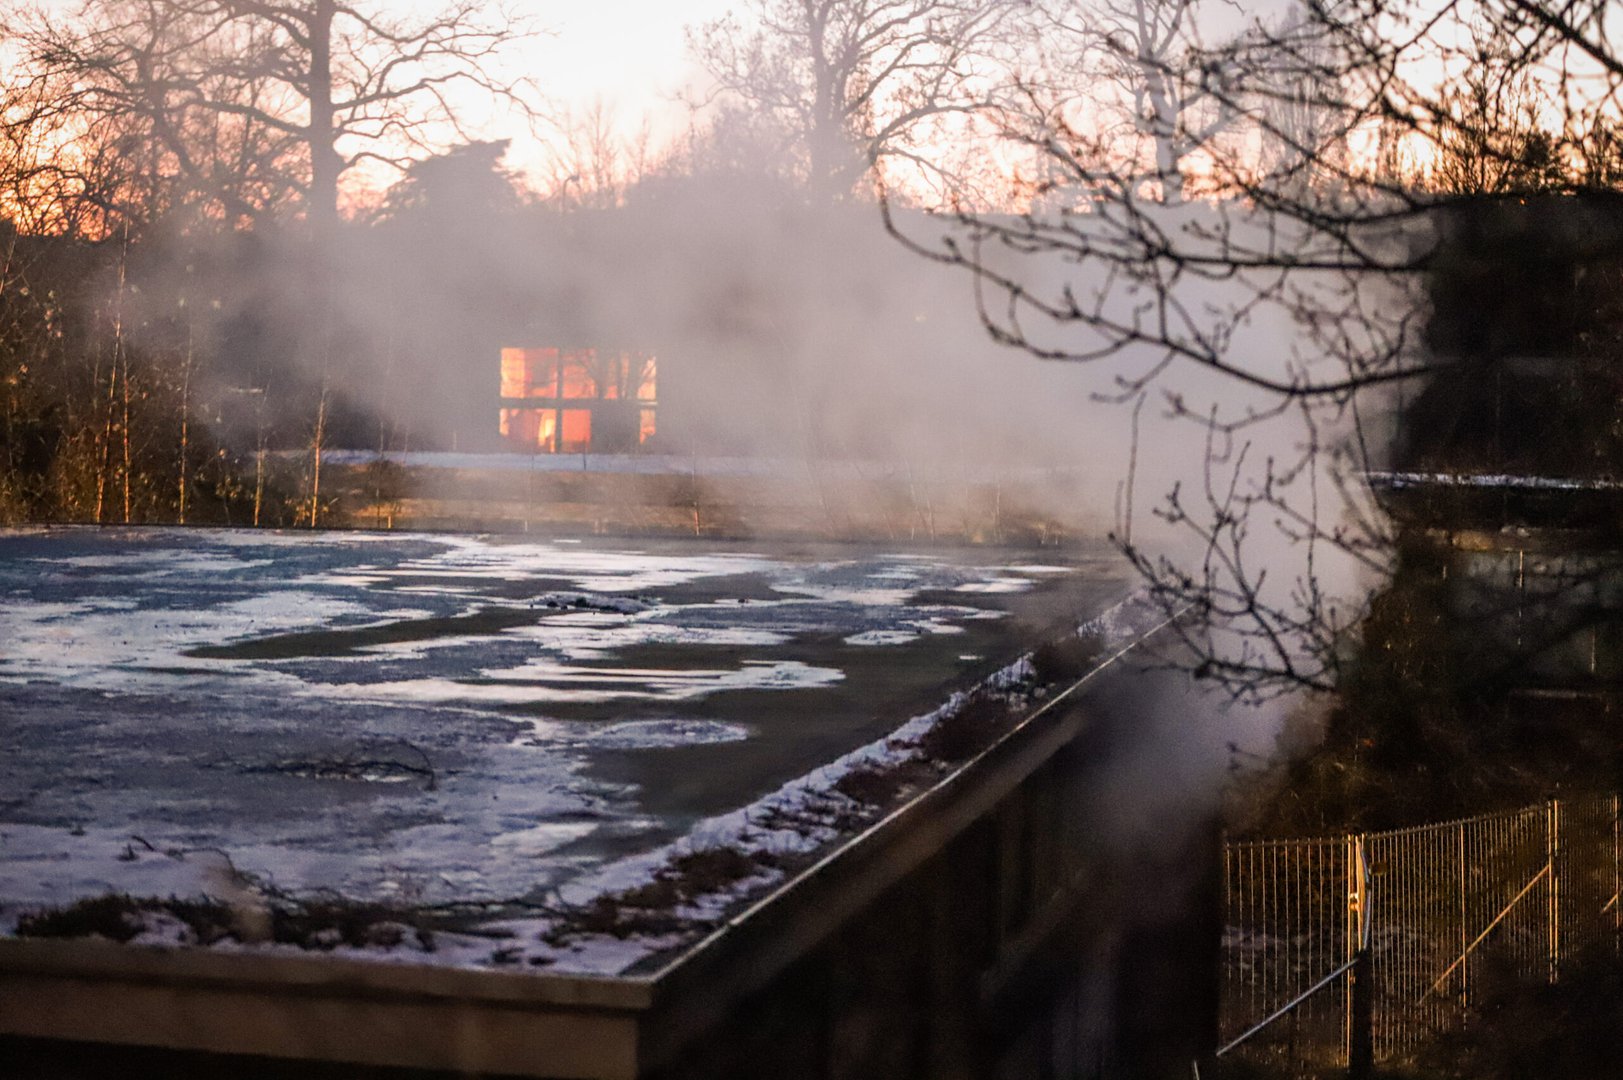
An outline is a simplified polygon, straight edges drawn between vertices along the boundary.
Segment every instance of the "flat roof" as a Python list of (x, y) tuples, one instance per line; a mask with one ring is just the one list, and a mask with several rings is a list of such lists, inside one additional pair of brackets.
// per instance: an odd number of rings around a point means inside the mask
[[(675, 857), (743, 842), (806, 852), (829, 844), (839, 826), (803, 813), (851, 768), (883, 761), (975, 685), (1006, 684), (1024, 651), (1118, 604), (1130, 591), (1130, 570), (1103, 547), (1039, 553), (981, 549), (897, 552), (847, 546), (554, 540), (418, 534), (149, 529), (36, 528), (0, 531), (0, 699), (7, 714), (6, 753), (0, 756), (0, 933), (32, 912), (107, 893), (150, 898), (211, 896), (250, 912), (266, 898), (329, 895), (396, 908), (457, 909), (463, 922), (428, 943), (380, 937), (374, 946), (343, 945), (345, 958), (480, 968), (526, 964), (557, 973), (618, 974), (685, 938), (678, 932), (544, 934), (559, 910), (654, 882)], [(187, 926), (160, 911), (138, 929), (137, 944), (189, 945)], [(679, 904), (702, 922), (749, 890)], [(772, 887), (771, 865), (759, 865), (755, 890)]]

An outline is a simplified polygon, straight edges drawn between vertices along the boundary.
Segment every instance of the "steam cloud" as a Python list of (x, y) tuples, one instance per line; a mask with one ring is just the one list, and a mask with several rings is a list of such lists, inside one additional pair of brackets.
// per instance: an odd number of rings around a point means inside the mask
[[(1139, 406), (1104, 401), (1163, 356), (1145, 346), (1088, 365), (1045, 362), (993, 342), (983, 327), (971, 276), (917, 257), (886, 235), (873, 207), (814, 208), (769, 187), (738, 182), (673, 181), (634, 191), (623, 209), (562, 214), (491, 207), (487, 174), (461, 185), (442, 179), (425, 206), (370, 227), (352, 226), (327, 253), (271, 233), (230, 236), (210, 247), (184, 237), (156, 247), (139, 272), (147, 298), (188, 295), (206, 355), (199, 372), (217, 402), (255, 389), (282, 447), (300, 446), (312, 425), (312, 389), (325, 382), (337, 409), (329, 444), (366, 448), (495, 450), (499, 351), (504, 346), (602, 347), (651, 351), (659, 356), (660, 448), (672, 453), (877, 463), (940, 480), (1050, 471), (1044, 512), (1089, 534), (1126, 533), (1144, 550), (1198, 566), (1203, 553), (1185, 532), (1162, 523), (1152, 510), (1177, 486), (1187, 495), (1205, 489), (1212, 460), (1206, 429), (1188, 416), (1251, 417), (1218, 472), (1245, 446), (1241, 484), (1258, 484), (1266, 469), (1302, 460), (1305, 448), (1332, 446), (1356, 435), (1349, 409), (1274, 410), (1277, 399), (1219, 374), (1173, 364)], [(1267, 571), (1268, 600), (1285, 605), (1308, 574), (1355, 607), (1368, 569), (1321, 544), (1309, 569), (1306, 548), (1288, 522), (1258, 520), (1248, 526), (1246, 557)], [(1280, 364), (1312, 362), (1301, 328), (1277, 305), (1236, 323), (1232, 348)], [(1101, 283), (1073, 261), (1026, 257), (1018, 270), (1036, 291), (1087, 294)], [(1241, 280), (1179, 284), (1183, 308), (1228, 321), (1254, 284)], [(1335, 456), (1319, 455), (1291, 482), (1328, 528), (1335, 516)], [(1235, 740), (1257, 751), (1288, 702), (1263, 723), (1248, 713)], [(1346, 308), (1347, 281), (1305, 283)], [(1152, 298), (1120, 289), (1109, 301), (1128, 311)], [(242, 444), (246, 435), (240, 414), (221, 437)], [(947, 228), (928, 218), (904, 221), (911, 231)]]

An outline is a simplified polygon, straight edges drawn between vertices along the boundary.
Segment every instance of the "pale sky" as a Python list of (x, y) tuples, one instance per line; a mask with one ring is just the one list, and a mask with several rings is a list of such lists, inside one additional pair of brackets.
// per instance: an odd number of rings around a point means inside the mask
[(517, 6), (531, 12), (557, 35), (532, 47), (538, 66), (537, 76), (543, 87), (552, 86), (554, 95), (583, 107), (598, 95), (615, 102), (626, 118), (662, 107), (661, 95), (672, 95), (694, 72), (685, 50), (684, 27), (721, 16), (732, 6), (733, 0), (533, 0)]
[[(515, 9), (531, 14), (552, 33), (524, 49), (531, 67), (527, 71), (551, 101), (577, 115), (585, 114), (599, 99), (612, 108), (621, 130), (629, 136), (648, 118), (656, 140), (673, 137), (685, 128), (689, 111), (676, 97), (684, 88), (700, 85), (701, 76), (687, 54), (684, 27), (720, 17), (733, 7), (737, 0), (523, 0), (514, 4)], [(525, 153), (526, 135), (516, 132), (510, 163), (523, 168), (531, 163), (536, 152)], [(435, 0), (413, 0), (429, 11), (436, 7)]]

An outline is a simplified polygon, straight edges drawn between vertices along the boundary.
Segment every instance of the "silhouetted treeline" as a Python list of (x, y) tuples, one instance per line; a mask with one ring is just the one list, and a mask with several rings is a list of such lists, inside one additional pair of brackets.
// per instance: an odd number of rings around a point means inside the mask
[(94, 244), (69, 238), (20, 236), (8, 228), (0, 236), (0, 370), (5, 391), (0, 419), (0, 519), (93, 522), (176, 521), (184, 498), (196, 517), (229, 520), (246, 514), (239, 462), (223, 453), (202, 424), (190, 422), (191, 372), (138, 324), (134, 302), (140, 285), (130, 277), (130, 246), (116, 239)]
[(359, 415), (299, 364), (307, 325), (282, 332), (233, 304), (231, 292), (254, 287), (254, 249), (259, 242), (251, 233), (227, 237), (221, 249), (197, 243), (22, 235), (0, 226), (0, 521), (127, 523), (174, 522), (289, 524), (299, 519), (305, 465), (289, 452), (309, 447), (318, 423), (324, 439), (357, 432)]
[[(511, 190), (496, 163), (500, 148), (480, 160), (480, 176), (410, 171), (378, 213), (315, 239), (302, 221), (227, 229), (189, 217), (104, 236), (25, 234), (0, 220), (0, 522), (310, 524), (325, 521), (319, 458), (329, 446), (380, 450), (455, 449), (456, 433), (473, 425), (494, 429), (497, 321), (508, 327), (534, 304), (533, 273), (488, 255), (491, 250), (542, 251), (547, 239), (508, 240), (521, 218), (530, 232), (560, 228), (558, 215), (481, 194)], [(446, 390), (461, 383), (475, 387), (460, 396)]]

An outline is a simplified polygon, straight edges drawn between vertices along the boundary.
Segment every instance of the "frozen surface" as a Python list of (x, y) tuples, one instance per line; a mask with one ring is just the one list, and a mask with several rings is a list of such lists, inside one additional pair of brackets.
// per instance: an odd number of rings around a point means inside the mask
[(1534, 475), (1461, 472), (1454, 473), (1392, 472), (1372, 471), (1366, 474), (1371, 485), (1379, 489), (1400, 490), (1411, 487), (1474, 488), (1558, 491), (1614, 491), (1623, 489), (1623, 482), (1603, 477), (1554, 477)]
[[(780, 552), (679, 544), (621, 548), (466, 537), (209, 531), (36, 529), (0, 532), (0, 929), (20, 911), (112, 891), (154, 897), (226, 894), (244, 875), (296, 896), (330, 889), (351, 898), (410, 904), (586, 897), (635, 882), (672, 849), (739, 831), (750, 807), (812, 787), (883, 750), (899, 727), (929, 721), (959, 688), (999, 677), (1038, 636), (1107, 608), (1128, 591), (1120, 567), (1103, 555), (1059, 563), (842, 549)], [(617, 970), (653, 947), (606, 939), (572, 959), (580, 970)], [(488, 958), (488, 940), (468, 947)], [(459, 957), (448, 940), (441, 961)]]

